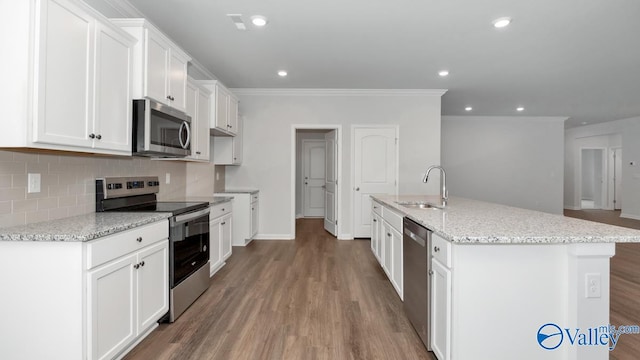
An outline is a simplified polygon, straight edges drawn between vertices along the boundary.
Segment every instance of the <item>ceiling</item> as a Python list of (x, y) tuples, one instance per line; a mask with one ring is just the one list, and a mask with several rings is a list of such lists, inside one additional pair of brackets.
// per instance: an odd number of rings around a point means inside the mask
[[(129, 0), (137, 8), (226, 85), (233, 88), (432, 89), (448, 89), (442, 101), (442, 115), (512, 116), (568, 116), (567, 127), (640, 116), (640, 0), (548, 0), (526, 1), (500, 0), (322, 0)], [(241, 14), (248, 30), (240, 32), (225, 14)], [(269, 22), (265, 28), (255, 28), (250, 21), (250, 15), (265, 15)], [(513, 18), (511, 25), (502, 29), (493, 28), (492, 20), (505, 16)], [(286, 69), (289, 75), (283, 79), (276, 74), (279, 69)], [(439, 77), (438, 71), (448, 69), (449, 77)], [(526, 108), (521, 113), (514, 110), (520, 106)], [(467, 106), (474, 107), (471, 112), (464, 111)]]

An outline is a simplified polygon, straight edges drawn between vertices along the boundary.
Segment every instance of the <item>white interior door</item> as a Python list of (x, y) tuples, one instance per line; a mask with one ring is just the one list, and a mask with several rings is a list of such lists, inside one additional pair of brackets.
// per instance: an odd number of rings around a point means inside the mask
[(335, 236), (337, 236), (337, 157), (337, 130), (333, 130), (325, 134), (325, 180), (324, 184), (325, 196), (325, 209), (324, 228), (330, 233)]
[(324, 192), (325, 178), (325, 140), (303, 140), (303, 195), (303, 213), (304, 217), (325, 217), (325, 196)]
[(373, 128), (359, 127), (353, 128), (353, 140), (354, 152), (352, 162), (354, 170), (354, 237), (371, 237), (371, 217), (370, 213), (371, 203), (370, 194), (397, 194), (397, 127), (392, 127), (377, 127)]
[(618, 148), (614, 150), (614, 209), (617, 210), (621, 209), (622, 178), (622, 148)]

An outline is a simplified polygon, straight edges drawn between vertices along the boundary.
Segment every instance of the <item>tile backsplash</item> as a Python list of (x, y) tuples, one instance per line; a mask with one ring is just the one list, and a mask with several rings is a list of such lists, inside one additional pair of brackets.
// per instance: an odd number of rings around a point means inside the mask
[[(95, 178), (107, 176), (132, 176), (137, 175), (158, 176), (161, 184), (158, 196), (159, 200), (178, 200), (185, 197), (186, 179), (186, 163), (179, 161), (165, 161), (134, 157), (122, 157), (84, 156), (53, 153), (32, 153), (0, 150), (0, 227), (26, 224), (94, 212), (95, 208)], [(37, 193), (27, 193), (27, 181), (29, 173), (41, 174), (41, 191)], [(170, 173), (170, 184), (165, 183), (167, 173)]]

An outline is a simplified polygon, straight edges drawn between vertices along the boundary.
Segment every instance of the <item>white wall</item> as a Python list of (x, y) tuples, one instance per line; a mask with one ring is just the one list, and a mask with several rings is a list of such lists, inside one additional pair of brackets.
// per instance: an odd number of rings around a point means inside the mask
[(245, 119), (244, 130), (244, 155), (242, 167), (226, 167), (226, 183), (228, 187), (255, 187), (260, 189), (260, 225), (258, 238), (293, 238), (292, 189), (295, 185), (291, 179), (292, 125), (297, 124), (342, 125), (342, 173), (338, 188), (343, 194), (339, 238), (350, 238), (352, 233), (351, 160), (351, 124), (379, 124), (400, 125), (399, 142), (400, 165), (399, 170), (399, 193), (437, 193), (437, 184), (431, 188), (420, 181), (427, 165), (440, 163), (440, 107), (442, 91), (408, 92), (396, 91), (359, 91), (303, 90), (273, 91), (232, 89), (240, 97), (240, 107)]
[(565, 208), (576, 209), (580, 207), (580, 188), (579, 184), (580, 166), (580, 154), (581, 148), (590, 147), (602, 147), (607, 148), (622, 147), (622, 216), (631, 218), (640, 219), (640, 140), (640, 117), (631, 118), (568, 129), (565, 133)]
[(451, 196), (458, 196), (553, 213), (561, 214), (563, 207), (563, 177), (564, 123), (565, 118), (553, 117), (521, 117), (442, 116), (442, 163), (447, 173), (447, 184)]

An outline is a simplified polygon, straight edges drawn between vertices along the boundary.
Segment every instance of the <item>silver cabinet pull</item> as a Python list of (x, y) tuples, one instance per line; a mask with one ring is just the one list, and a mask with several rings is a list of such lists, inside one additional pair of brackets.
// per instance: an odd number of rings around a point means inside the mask
[(428, 272), (428, 276), (429, 274), (430, 276), (433, 275), (434, 271), (433, 273), (433, 270), (429, 270)]
[(135, 240), (138, 242), (142, 242), (143, 238), (141, 237), (139, 237)]
[(434, 252), (439, 252), (440, 250), (441, 249), (437, 246), (434, 247)]
[(360, 191), (360, 188), (358, 187), (357, 186), (355, 190), (357, 191)]
[(227, 222), (222, 222), (221, 225), (225, 225), (226, 223)]
[(140, 264), (141, 267), (145, 265), (145, 263), (143, 260)]
[(133, 267), (136, 269), (139, 269), (140, 265), (139, 264), (135, 264)]
[(103, 137), (99, 134), (94, 137), (99, 140)]
[(89, 138), (94, 139), (96, 137), (95, 134), (91, 133), (90, 135), (89, 133)]

